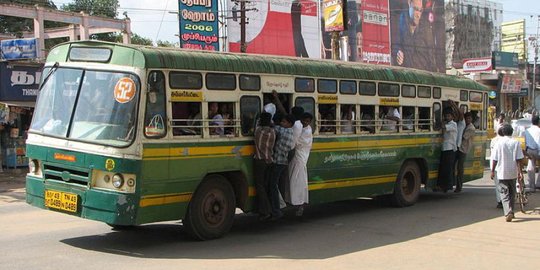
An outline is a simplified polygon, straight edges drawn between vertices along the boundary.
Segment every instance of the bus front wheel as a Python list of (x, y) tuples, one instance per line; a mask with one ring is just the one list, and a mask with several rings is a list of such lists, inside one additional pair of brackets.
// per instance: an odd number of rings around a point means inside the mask
[(403, 165), (399, 173), (394, 187), (394, 191), (392, 199), (394, 205), (398, 207), (404, 207), (413, 205), (418, 199), (420, 191), (421, 181), (421, 175), (420, 170), (416, 162), (412, 161), (406, 161)]
[(230, 184), (224, 177), (217, 175), (213, 175), (205, 179), (195, 193), (189, 204), (187, 212), (183, 222), (184, 227), (189, 234), (196, 239), (201, 240), (207, 240), (221, 237), (229, 231), (233, 223), (235, 211), (235, 197), (233, 188)]

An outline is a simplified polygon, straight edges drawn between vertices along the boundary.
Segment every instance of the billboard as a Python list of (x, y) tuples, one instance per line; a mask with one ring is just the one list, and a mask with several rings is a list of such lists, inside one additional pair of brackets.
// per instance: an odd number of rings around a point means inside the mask
[(443, 73), (445, 72), (445, 46), (446, 38), (445, 33), (444, 10), (444, 0), (389, 0), (391, 24), (391, 57), (392, 65), (414, 68)]
[(363, 36), (361, 60), (362, 62), (378, 64), (391, 65), (390, 33), (389, 8), (388, 1), (370, 0), (364, 0), (361, 2), (362, 22), (362, 38)]
[(1, 58), (8, 60), (31, 59), (37, 58), (37, 47), (35, 38), (29, 38), (27, 39), (20, 39), (4, 40), (0, 41)]
[(525, 30), (525, 19), (522, 20), (502, 23), (501, 28), (502, 38), (501, 47), (501, 51), (506, 52), (513, 53), (517, 53), (519, 60), (523, 61), (527, 61), (526, 49)]
[(42, 73), (41, 72), (41, 66), (12, 65), (6, 62), (0, 63), (0, 101), (35, 101), (37, 96)]
[(180, 34), (180, 47), (182, 48), (202, 50), (219, 51), (219, 43), (218, 10), (218, 0), (179, 0)]
[[(320, 58), (321, 52), (319, 26), (320, 28), (319, 8), (316, 0), (263, 0), (259, 1), (250, 1), (245, 3), (245, 14), (247, 22), (246, 27), (246, 53), (254, 53), (293, 56), (315, 58)], [(228, 5), (227, 24), (229, 44), (229, 51), (234, 52), (240, 52), (240, 17), (239, 13), (240, 7), (239, 2), (228, 0)]]

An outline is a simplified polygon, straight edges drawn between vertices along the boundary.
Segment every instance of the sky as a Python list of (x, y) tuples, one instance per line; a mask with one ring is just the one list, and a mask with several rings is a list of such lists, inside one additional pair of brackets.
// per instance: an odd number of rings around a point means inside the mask
[[(154, 41), (160, 40), (174, 42), (178, 42), (178, 37), (174, 35), (179, 33), (179, 27), (177, 14), (169, 13), (178, 11), (178, 0), (119, 0), (120, 5), (119, 12), (119, 18), (124, 18), (122, 14), (126, 11), (131, 20), (132, 32), (144, 37), (148, 38)], [(540, 16), (540, 0), (493, 0), (503, 5), (503, 21), (510, 21), (526, 19), (526, 32), (527, 36), (536, 35), (538, 26), (538, 16)], [(53, 0), (59, 6), (71, 2), (70, 0)]]

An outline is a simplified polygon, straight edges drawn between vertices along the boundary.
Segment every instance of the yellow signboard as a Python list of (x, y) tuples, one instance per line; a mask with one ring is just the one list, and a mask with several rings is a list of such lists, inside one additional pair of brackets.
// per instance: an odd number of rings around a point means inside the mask
[(397, 98), (380, 98), (380, 102), (379, 103), (380, 105), (393, 106), (399, 106), (399, 98), (395, 97)]
[(338, 97), (335, 95), (318, 95), (318, 103), (321, 104), (337, 104)]
[(325, 30), (327, 32), (337, 31), (341, 31), (345, 30), (344, 25), (344, 15), (343, 4), (342, 0), (323, 0), (323, 14)]
[(482, 104), (477, 104), (471, 103), (470, 105), (470, 109), (473, 110), (482, 110)]
[(173, 90), (171, 93), (171, 100), (174, 102), (182, 101), (189, 102), (203, 101), (203, 95), (201, 91), (180, 90)]

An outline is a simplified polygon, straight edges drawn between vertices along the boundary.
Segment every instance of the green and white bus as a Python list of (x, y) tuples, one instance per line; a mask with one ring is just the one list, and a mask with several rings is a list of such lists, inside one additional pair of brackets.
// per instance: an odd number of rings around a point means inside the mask
[[(43, 72), (44, 76), (27, 141), (27, 151), (30, 167), (26, 182), (27, 202), (34, 206), (103, 222), (117, 228), (161, 221), (181, 220), (185, 229), (198, 239), (211, 239), (223, 236), (232, 226), (237, 207), (246, 213), (257, 210), (252, 166), (253, 132), (259, 114), (275, 90), (286, 108), (300, 106), (314, 115), (314, 142), (308, 165), (310, 204), (365, 197), (387, 196), (398, 206), (409, 206), (417, 201), (421, 189), (430, 190), (436, 184), (442, 138), (440, 130), (443, 110), (450, 98), (475, 115), (476, 137), (465, 164), (465, 181), (482, 178), (486, 136), (487, 88), (468, 79), (416, 70), (365, 64), (244, 54), (220, 53), (127, 45), (94, 41), (61, 43), (50, 51)], [(224, 119), (224, 127), (219, 131), (208, 118), (209, 108), (216, 105)], [(383, 115), (391, 107), (399, 112), (401, 120), (392, 124)]]

